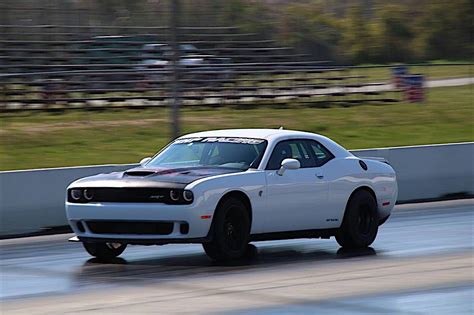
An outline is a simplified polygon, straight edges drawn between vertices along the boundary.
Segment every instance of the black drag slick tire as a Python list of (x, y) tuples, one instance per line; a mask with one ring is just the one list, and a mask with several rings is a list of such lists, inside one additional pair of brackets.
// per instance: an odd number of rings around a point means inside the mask
[(336, 239), (339, 245), (345, 248), (362, 248), (370, 246), (377, 236), (379, 218), (378, 220), (377, 204), (372, 194), (365, 190), (360, 190), (352, 195), (347, 204), (342, 225), (336, 235)]
[(212, 260), (222, 262), (236, 260), (242, 258), (246, 253), (249, 240), (250, 228), (250, 220), (248, 212), (244, 203), (240, 200), (236, 198), (228, 198), (219, 204), (215, 214), (211, 229), (211, 241), (203, 244), (204, 251)]
[(116, 243), (107, 243), (83, 242), (83, 246), (88, 253), (92, 256), (104, 261), (110, 260), (119, 256), (126, 248), (128, 244)]

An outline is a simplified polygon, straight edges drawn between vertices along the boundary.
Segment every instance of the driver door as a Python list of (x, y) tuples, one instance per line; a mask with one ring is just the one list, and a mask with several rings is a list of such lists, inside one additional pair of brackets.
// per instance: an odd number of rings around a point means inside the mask
[[(315, 229), (319, 228), (320, 220), (318, 212), (327, 205), (328, 191), (328, 185), (324, 178), (320, 176), (316, 161), (306, 140), (302, 139), (297, 139), (293, 140), (285, 140), (280, 142), (275, 146), (268, 163), (265, 172), (267, 186), (266, 195), (267, 204), (266, 211), (266, 216), (264, 229), (266, 233), (275, 232)], [(286, 170), (282, 176), (278, 175), (277, 171), (280, 167), (282, 161), (287, 158), (297, 159), (300, 163), (301, 167), (295, 170)]]

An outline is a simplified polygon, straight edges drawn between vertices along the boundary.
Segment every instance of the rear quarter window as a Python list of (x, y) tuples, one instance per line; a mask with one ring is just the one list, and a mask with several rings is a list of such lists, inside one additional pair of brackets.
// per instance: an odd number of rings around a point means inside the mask
[(313, 154), (316, 161), (317, 166), (321, 166), (325, 164), (329, 161), (334, 158), (334, 155), (326, 148), (323, 145), (316, 141), (312, 140), (308, 140), (308, 144), (311, 149), (311, 151)]

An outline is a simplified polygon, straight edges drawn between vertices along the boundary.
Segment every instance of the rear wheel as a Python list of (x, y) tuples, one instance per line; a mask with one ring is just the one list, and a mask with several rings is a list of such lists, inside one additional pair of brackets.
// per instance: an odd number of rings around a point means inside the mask
[(124, 252), (128, 244), (116, 243), (95, 243), (83, 242), (83, 245), (86, 251), (92, 256), (96, 257), (101, 260), (109, 260), (115, 258)]
[(346, 248), (361, 248), (369, 246), (375, 240), (378, 230), (378, 223), (377, 204), (372, 194), (365, 190), (359, 190), (351, 197), (347, 205), (342, 225), (337, 234), (336, 235), (336, 239), (339, 245)]
[(220, 204), (216, 210), (216, 212), (211, 230), (211, 242), (203, 243), (203, 247), (207, 255), (214, 260), (219, 261), (228, 261), (241, 258), (245, 255), (248, 245), (250, 229), (250, 219), (246, 207), (242, 201), (236, 198), (229, 198)]

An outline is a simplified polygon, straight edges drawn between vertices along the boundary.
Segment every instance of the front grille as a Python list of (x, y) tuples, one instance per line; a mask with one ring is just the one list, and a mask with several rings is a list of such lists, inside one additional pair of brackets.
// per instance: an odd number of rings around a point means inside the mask
[(93, 195), (92, 201), (95, 202), (165, 202), (165, 203), (169, 201), (169, 189), (155, 188), (94, 188), (89, 190), (92, 191)]
[(168, 235), (172, 233), (174, 224), (171, 222), (158, 222), (136, 221), (86, 221), (86, 224), (91, 232), (97, 234), (126, 234), (149, 235)]

